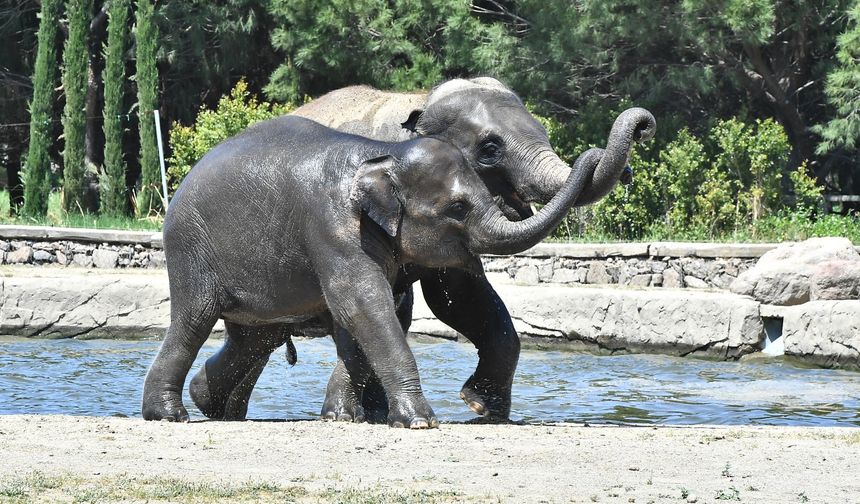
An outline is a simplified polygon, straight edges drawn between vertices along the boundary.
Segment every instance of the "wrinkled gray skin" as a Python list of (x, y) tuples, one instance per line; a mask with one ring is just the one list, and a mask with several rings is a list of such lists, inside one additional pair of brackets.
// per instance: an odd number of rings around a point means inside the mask
[[(393, 301), (415, 280), (409, 270), (412, 265), (436, 269), (458, 268), (480, 274), (479, 253), (522, 251), (540, 241), (555, 227), (575, 201), (587, 179), (587, 169), (573, 174), (551, 202), (533, 217), (517, 222), (509, 221), (456, 147), (431, 137), (390, 144), (341, 133), (303, 118), (286, 116), (258, 124), (213, 148), (191, 171), (172, 200), (164, 223), (164, 244), (171, 294), (171, 323), (165, 339), (147, 375), (141, 410), (146, 420), (188, 420), (180, 392), (190, 367), (217, 319), (224, 318), (231, 339), (219, 358), (211, 359), (190, 385), (193, 399), (207, 415), (217, 416), (228, 394), (246, 377), (234, 369), (250, 365), (240, 357), (266, 355), (289, 338), (290, 326), (317, 317), (327, 318), (354, 338), (386, 394), (389, 425), (416, 428), (435, 427), (439, 423), (422, 393), (415, 360), (409, 349)], [(337, 347), (342, 359), (353, 351)], [(209, 382), (207, 374), (218, 375), (219, 381)]]
[[(546, 203), (561, 189), (571, 170), (553, 151), (544, 128), (530, 114), (517, 96), (494, 78), (480, 78), (468, 80), (454, 79), (435, 88), (429, 95), (385, 92), (362, 86), (350, 87), (328, 93), (293, 112), (340, 130), (381, 140), (402, 140), (419, 135), (432, 135), (454, 143), (493, 195), (504, 214), (513, 220), (526, 218), (532, 214), (529, 203)], [(460, 396), (478, 415), (501, 421), (509, 417), (511, 388), (519, 353), (519, 339), (504, 304), (483, 275), (468, 275), (460, 270), (418, 269), (417, 274), (427, 303), (436, 316), (475, 344), (479, 358), (477, 368), (461, 389)], [(333, 332), (341, 357), (329, 381), (322, 418), (350, 421), (386, 419), (385, 396), (364, 355), (347, 332), (338, 329)], [(653, 116), (645, 109), (635, 108), (623, 112), (613, 125), (606, 149), (592, 149), (582, 155), (573, 168), (593, 172), (575, 205), (590, 204), (607, 194), (621, 178), (629, 177), (628, 158), (632, 144), (652, 139), (656, 126)], [(247, 373), (241, 383), (233, 389), (226, 403), (217, 408), (216, 418), (244, 419), (251, 391), (270, 354), (262, 351), (257, 357), (230, 353), (233, 335), (229, 330), (224, 348), (212, 360), (231, 354), (239, 373)], [(396, 299), (398, 316), (405, 332), (411, 323), (412, 290), (408, 289)], [(341, 351), (351, 345), (353, 353)], [(210, 374), (210, 382), (221, 379)]]

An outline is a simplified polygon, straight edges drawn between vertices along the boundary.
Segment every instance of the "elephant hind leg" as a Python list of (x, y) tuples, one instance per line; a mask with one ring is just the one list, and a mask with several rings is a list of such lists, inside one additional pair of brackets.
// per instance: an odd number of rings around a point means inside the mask
[(214, 281), (205, 281), (189, 288), (178, 283), (171, 286), (171, 322), (159, 351), (149, 370), (145, 379), (141, 412), (145, 420), (189, 421), (189, 416), (182, 402), (182, 389), (187, 375), (193, 362), (219, 316)]
[(217, 353), (208, 359), (205, 364), (192, 380), (188, 390), (194, 402), (203, 414), (209, 418), (225, 420), (241, 420), (245, 418), (250, 397), (257, 380), (265, 367), (272, 352), (291, 338), (289, 326), (284, 324), (275, 324), (263, 326), (244, 326), (230, 322), (225, 322), (227, 333), (223, 344)]

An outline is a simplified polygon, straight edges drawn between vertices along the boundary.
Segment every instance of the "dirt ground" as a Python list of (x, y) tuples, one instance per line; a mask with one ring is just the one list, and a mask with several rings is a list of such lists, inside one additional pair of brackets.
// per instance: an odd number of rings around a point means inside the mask
[(401, 502), (503, 502), (520, 503), (605, 502), (658, 503), (735, 501), (761, 503), (860, 503), (860, 429), (842, 428), (730, 427), (632, 427), (571, 425), (493, 425), (445, 424), (433, 431), (408, 431), (379, 425), (328, 423), (318, 421), (157, 423), (128, 418), (0, 415), (0, 502), (136, 502)]

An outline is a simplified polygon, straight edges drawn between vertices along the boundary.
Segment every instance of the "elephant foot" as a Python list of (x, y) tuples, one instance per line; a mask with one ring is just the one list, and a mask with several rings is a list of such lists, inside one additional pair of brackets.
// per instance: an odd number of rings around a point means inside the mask
[(359, 422), (365, 421), (365, 414), (360, 399), (360, 393), (350, 380), (349, 375), (345, 372), (339, 372), (336, 368), (331, 377), (327, 386), (326, 395), (320, 416), (322, 420), (326, 421)]
[(508, 420), (510, 413), (510, 389), (503, 387), (491, 380), (477, 378), (473, 375), (464, 385), (460, 393), (460, 397), (469, 407), (473, 411), (477, 414), (491, 421), (504, 421)]
[(141, 411), (142, 415), (145, 420), (165, 421), (174, 422), (189, 422), (189, 415), (182, 403), (181, 397), (179, 393), (168, 391), (159, 393), (153, 392), (144, 394)]
[(438, 428), (439, 422), (435, 414), (423, 395), (407, 396), (400, 399), (396, 399), (392, 400), (389, 408), (388, 421), (389, 426), (399, 428), (421, 429)]

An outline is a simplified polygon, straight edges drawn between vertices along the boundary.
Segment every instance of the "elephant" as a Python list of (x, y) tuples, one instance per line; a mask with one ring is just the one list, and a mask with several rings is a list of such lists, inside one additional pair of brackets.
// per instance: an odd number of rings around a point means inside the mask
[[(532, 246), (552, 231), (576, 200), (590, 175), (589, 169), (574, 170), (553, 199), (532, 217), (519, 221), (507, 220), (480, 179), (455, 146), (428, 136), (397, 143), (386, 143), (342, 133), (297, 116), (284, 116), (257, 124), (213, 148), (193, 167), (172, 200), (165, 217), (163, 237), (171, 300), (171, 322), (163, 342), (145, 378), (141, 412), (146, 420), (188, 421), (181, 393), (189, 368), (218, 318), (223, 318), (231, 341), (219, 359), (210, 360), (189, 386), (196, 404), (208, 415), (216, 416), (225, 399), (246, 375), (232, 370), (249, 365), (240, 356), (266, 355), (290, 338), (286, 327), (320, 316), (329, 318), (355, 341), (387, 397), (388, 424), (395, 427), (432, 428), (439, 424), (421, 389), (420, 379), (393, 302), (414, 280), (412, 266), (439, 270), (454, 268), (480, 275), (479, 253), (512, 253)], [(355, 349), (337, 346), (341, 359), (349, 359)], [(210, 382), (205, 375), (216, 374), (220, 379)]]
[[(562, 188), (572, 169), (554, 153), (545, 129), (528, 111), (518, 96), (497, 79), (483, 77), (448, 80), (427, 93), (397, 93), (381, 91), (362, 85), (335, 90), (300, 107), (292, 113), (343, 131), (385, 141), (400, 141), (417, 137), (433, 136), (455, 144), (495, 199), (498, 206), (510, 220), (526, 219), (532, 216), (531, 203), (546, 204)], [(418, 268), (417, 277), (428, 305), (439, 319), (469, 339), (478, 349), (478, 366), (460, 390), (460, 396), (475, 413), (491, 420), (506, 420), (510, 415), (511, 389), (521, 344), (505, 305), (482, 273), (474, 275), (459, 269)], [(575, 205), (591, 204), (607, 194), (619, 180), (629, 182), (628, 158), (632, 144), (652, 139), (657, 123), (648, 110), (632, 107), (618, 116), (613, 126), (605, 149), (591, 149), (582, 154), (572, 168), (591, 172)], [(321, 415), (325, 419), (353, 421), (387, 419), (384, 392), (355, 342), (353, 354), (339, 360), (329, 381)], [(218, 410), (222, 419), (244, 419), (250, 394), (270, 355), (239, 357), (245, 377)], [(412, 292), (409, 288), (395, 301), (404, 332), (411, 321)], [(335, 327), (333, 335), (341, 348), (350, 343), (349, 335)], [(223, 351), (229, 347), (232, 334), (228, 334)]]

